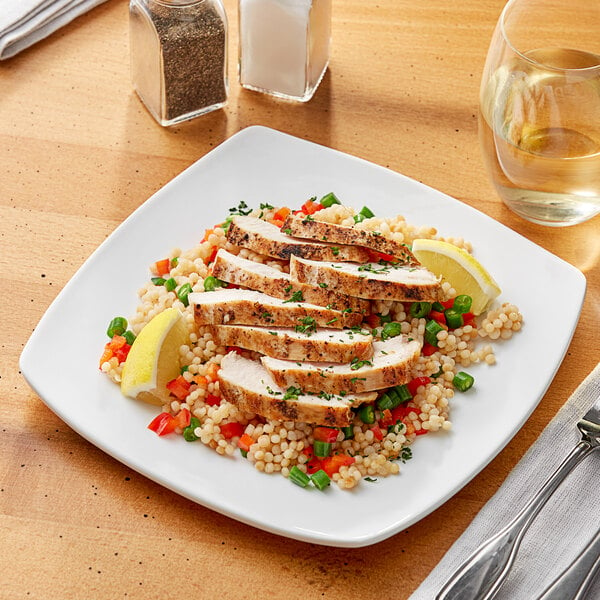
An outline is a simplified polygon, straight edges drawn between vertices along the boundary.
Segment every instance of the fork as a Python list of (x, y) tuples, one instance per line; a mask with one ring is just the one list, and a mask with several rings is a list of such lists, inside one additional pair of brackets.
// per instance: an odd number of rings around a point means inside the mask
[(510, 523), (479, 547), (455, 572), (436, 596), (436, 600), (491, 600), (497, 593), (507, 576), (514, 562), (521, 541), (528, 528), (554, 492), (574, 468), (586, 457), (600, 447), (600, 396), (576, 425), (582, 436), (579, 442), (531, 500), (523, 508)]

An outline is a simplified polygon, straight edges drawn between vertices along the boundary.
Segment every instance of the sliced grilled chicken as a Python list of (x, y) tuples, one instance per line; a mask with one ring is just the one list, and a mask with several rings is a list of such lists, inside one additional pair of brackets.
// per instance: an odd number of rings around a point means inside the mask
[(287, 260), (293, 255), (319, 260), (329, 260), (350, 261), (362, 263), (370, 260), (370, 254), (366, 249), (356, 246), (335, 245), (322, 242), (310, 242), (291, 237), (282, 232), (278, 227), (258, 218), (245, 216), (235, 216), (228, 229), (227, 238), (230, 243), (252, 250), (260, 254)]
[(317, 240), (335, 244), (354, 245), (365, 247), (393, 256), (401, 262), (407, 264), (420, 264), (406, 245), (388, 238), (378, 232), (359, 229), (352, 227), (329, 223), (296, 215), (290, 214), (280, 229), (287, 234), (299, 238)]
[(409, 341), (400, 336), (383, 341), (377, 341), (373, 343), (374, 354), (370, 361), (355, 361), (351, 364), (315, 363), (306, 362), (299, 363), (262, 356), (261, 361), (278, 385), (284, 388), (295, 386), (309, 392), (317, 392), (338, 393), (342, 390), (355, 393), (378, 390), (408, 382), (412, 377), (412, 370), (420, 355), (421, 344), (416, 341)]
[(369, 301), (355, 298), (339, 293), (328, 287), (325, 283), (321, 285), (309, 285), (293, 282), (289, 274), (279, 271), (273, 267), (237, 256), (221, 248), (216, 255), (213, 267), (213, 275), (219, 279), (238, 285), (260, 291), (274, 297), (289, 301), (293, 297), (297, 297), (306, 302), (344, 312), (344, 326), (352, 327), (359, 324), (362, 319), (361, 313), (367, 312), (369, 308)]
[(362, 321), (362, 315), (334, 310), (306, 302), (295, 302), (285, 301), (254, 290), (238, 289), (224, 289), (211, 292), (190, 293), (187, 300), (194, 306), (194, 317), (197, 325), (212, 325), (231, 324), (269, 326), (275, 324), (282, 327), (294, 327), (300, 324), (301, 319), (314, 319), (316, 326), (337, 329), (345, 327), (354, 327)]
[(373, 355), (372, 335), (357, 335), (348, 330), (344, 331), (328, 329), (314, 329), (314, 320), (308, 317), (301, 320), (297, 330), (292, 328), (274, 327), (254, 327), (234, 325), (226, 325), (208, 326), (216, 344), (227, 346), (236, 346), (276, 358), (294, 361), (329, 361), (339, 363), (345, 363), (355, 359), (368, 359)]
[(284, 421), (306, 422), (313, 424), (341, 427), (350, 425), (353, 418), (351, 408), (366, 402), (374, 402), (377, 393), (337, 395), (322, 393), (318, 395), (305, 394), (302, 390), (287, 386), (283, 389), (277, 385), (267, 370), (258, 362), (240, 356), (234, 351), (223, 357), (218, 375), (220, 392), (225, 398), (243, 411), (257, 414), (269, 419)]
[(290, 263), (290, 272), (292, 279), (310, 285), (325, 284), (331, 288), (349, 295), (367, 299), (375, 299), (401, 301), (436, 301), (441, 299), (442, 293), (440, 279), (423, 267), (419, 266), (367, 263), (362, 265), (351, 263), (307, 260), (292, 256)]

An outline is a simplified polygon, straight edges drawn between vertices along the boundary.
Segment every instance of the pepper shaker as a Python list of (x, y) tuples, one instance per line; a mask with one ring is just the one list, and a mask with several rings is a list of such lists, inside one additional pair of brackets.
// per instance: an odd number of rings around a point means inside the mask
[(222, 107), (226, 104), (228, 91), (227, 68), (227, 19), (221, 0), (130, 0), (130, 44), (132, 84), (138, 95), (154, 118), (164, 127), (182, 122)]
[(239, 79), (242, 87), (280, 97), (303, 102), (311, 99), (326, 71), (329, 61), (331, 29), (331, 0), (239, 0), (239, 29), (240, 33), (239, 56)]

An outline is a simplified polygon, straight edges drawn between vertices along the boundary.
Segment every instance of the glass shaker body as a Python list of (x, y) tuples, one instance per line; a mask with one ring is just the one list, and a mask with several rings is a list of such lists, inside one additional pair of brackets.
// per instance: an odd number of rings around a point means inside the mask
[(166, 126), (182, 122), (222, 107), (226, 104), (228, 91), (227, 68), (227, 20), (221, 0), (130, 0), (130, 44), (132, 85), (149, 111), (161, 125)]
[(329, 61), (331, 30), (331, 0), (239, 0), (239, 82), (244, 88), (298, 101), (307, 101), (311, 99), (326, 71)]

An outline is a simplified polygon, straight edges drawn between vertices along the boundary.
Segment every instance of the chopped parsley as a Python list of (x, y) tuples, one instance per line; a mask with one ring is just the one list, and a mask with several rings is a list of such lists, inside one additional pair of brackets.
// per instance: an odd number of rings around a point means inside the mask
[(273, 390), (270, 386), (266, 386), (266, 389), (268, 393), (275, 396), (277, 395), (281, 395), (281, 392)]
[(318, 287), (324, 288), (324, 289), (328, 287), (328, 285), (329, 284), (322, 282), (318, 284), (320, 286)]
[(337, 319), (339, 318), (335, 317), (330, 320), (326, 322), (326, 325), (330, 325), (339, 320)]
[(360, 360), (356, 357), (352, 359), (350, 368), (352, 369), (350, 370), (357, 370), (363, 367), (368, 366), (373, 366), (373, 365), (372, 361), (366, 360)]
[(331, 249), (334, 256), (338, 256), (340, 252), (340, 251), (339, 247), (335, 246), (332, 246)]
[[(285, 302), (283, 303), (298, 302), (303, 302), (304, 300), (303, 294), (301, 290), (297, 290), (292, 294), (290, 298), (282, 302)], [(290, 289), (291, 291), (291, 287), (290, 285)], [(287, 292), (287, 287), (286, 290)]]
[(260, 318), (267, 321), (272, 322), (274, 321), (273, 318), (272, 314), (267, 311), (263, 311), (265, 312), (261, 313)]
[(378, 481), (377, 478), (368, 477), (364, 477), (364, 481), (371, 482), (376, 482)]
[(265, 210), (273, 210), (274, 208), (275, 207), (267, 203), (260, 203), (260, 209)]
[(295, 326), (295, 331), (299, 333), (304, 333), (310, 335), (317, 330), (316, 326), (316, 322), (314, 318), (309, 316), (298, 318), (299, 324)]
[(246, 216), (250, 214), (253, 210), (245, 203), (247, 202), (241, 200), (237, 207), (233, 208), (229, 208), (230, 215), (237, 215)]
[(303, 392), (301, 388), (296, 387), (292, 386), (289, 386), (286, 391), (283, 397), (283, 401), (284, 400), (298, 399), (298, 396), (302, 394)]
[(354, 384), (360, 381), (366, 381), (366, 378), (356, 377), (354, 377), (350, 379), (350, 382)]
[(313, 216), (311, 215), (307, 215), (303, 218), (303, 222), (308, 222), (313, 221), (315, 220)]

